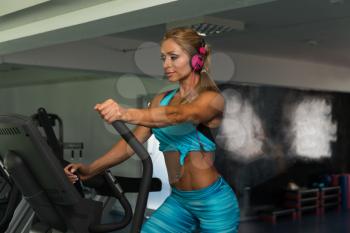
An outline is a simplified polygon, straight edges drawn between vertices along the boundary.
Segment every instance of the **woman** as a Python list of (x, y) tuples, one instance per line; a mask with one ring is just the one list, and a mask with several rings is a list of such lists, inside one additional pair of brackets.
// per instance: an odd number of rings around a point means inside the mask
[[(143, 225), (142, 232), (169, 232), (176, 233), (193, 232), (196, 228), (203, 232), (238, 232), (239, 210), (235, 194), (213, 165), (215, 145), (209, 129), (215, 129), (220, 125), (224, 106), (224, 100), (217, 87), (208, 75), (210, 50), (202, 38), (194, 30), (187, 28), (178, 28), (170, 30), (166, 33), (161, 43), (161, 57), (165, 73), (169, 81), (179, 83), (179, 88), (160, 94), (153, 99), (148, 109), (141, 109), (123, 108), (116, 102), (110, 99), (95, 106), (95, 110), (109, 123), (118, 120), (138, 125), (134, 132), (137, 139), (143, 144), (154, 133), (156, 138), (160, 141), (160, 150), (163, 151), (172, 190), (171, 194)], [(127, 159), (134, 153), (124, 140), (120, 140), (110, 151), (89, 165), (79, 164), (70, 164), (64, 169), (71, 182), (77, 181), (78, 177), (72, 173), (77, 171), (81, 180), (87, 179)]]

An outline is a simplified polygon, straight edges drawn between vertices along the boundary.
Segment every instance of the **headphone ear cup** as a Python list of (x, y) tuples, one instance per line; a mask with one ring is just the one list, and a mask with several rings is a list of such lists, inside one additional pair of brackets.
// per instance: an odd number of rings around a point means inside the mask
[(192, 69), (197, 72), (202, 70), (202, 69), (204, 65), (204, 60), (203, 56), (199, 54), (196, 54), (192, 56), (191, 60), (191, 64), (190, 64)]

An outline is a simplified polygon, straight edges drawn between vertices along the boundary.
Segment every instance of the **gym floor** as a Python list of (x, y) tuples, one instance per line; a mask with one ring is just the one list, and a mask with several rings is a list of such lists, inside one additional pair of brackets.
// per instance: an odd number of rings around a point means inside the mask
[(321, 216), (317, 216), (313, 214), (308, 214), (303, 216), (301, 220), (294, 221), (290, 218), (277, 219), (277, 223), (273, 225), (273, 224), (267, 222), (259, 221), (246, 221), (241, 223), (239, 233), (281, 233), (279, 232), (288, 233), (328, 233), (332, 232), (337, 233), (350, 233), (350, 212), (344, 212), (330, 211)]
[[(243, 221), (240, 225), (239, 233), (301, 233), (328, 233), (332, 232), (337, 233), (350, 233), (350, 212), (340, 211), (342, 212), (332, 211), (328, 211), (322, 216), (317, 216), (313, 214), (307, 214), (303, 216), (301, 220), (294, 221), (290, 218), (284, 218), (278, 219), (276, 224), (274, 225), (270, 223), (257, 220), (247, 221)], [(125, 233), (129, 232), (130, 228), (128, 227), (120, 231), (114, 233)], [(116, 215), (109, 215), (115, 219)]]

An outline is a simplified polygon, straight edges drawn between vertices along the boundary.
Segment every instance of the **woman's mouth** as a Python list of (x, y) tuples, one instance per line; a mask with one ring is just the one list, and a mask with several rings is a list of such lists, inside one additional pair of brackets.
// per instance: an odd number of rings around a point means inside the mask
[(166, 76), (170, 77), (176, 72), (166, 72), (166, 74), (165, 72)]

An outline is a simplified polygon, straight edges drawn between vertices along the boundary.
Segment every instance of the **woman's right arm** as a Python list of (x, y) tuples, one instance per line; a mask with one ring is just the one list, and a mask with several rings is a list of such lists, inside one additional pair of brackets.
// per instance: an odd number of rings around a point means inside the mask
[[(90, 178), (96, 175), (109, 168), (121, 163), (126, 160), (134, 154), (133, 150), (127, 143), (124, 139), (119, 140), (107, 153), (100, 157), (90, 164), (86, 165), (81, 163), (76, 163), (70, 164), (64, 168), (64, 172), (72, 183), (76, 182), (80, 178), (81, 180), (85, 180)], [(150, 128), (143, 126), (137, 126), (133, 132), (138, 141), (142, 144), (146, 142), (152, 134)], [(163, 95), (157, 95), (151, 102), (150, 107), (158, 106), (159, 102)], [(78, 175), (75, 174), (77, 171)]]
[[(121, 163), (126, 160), (134, 154), (133, 149), (128, 145), (124, 139), (120, 139), (107, 153), (100, 157), (90, 164), (86, 165), (81, 163), (76, 163), (70, 164), (64, 168), (66, 174), (70, 181), (74, 183), (79, 179), (84, 180), (88, 179), (96, 175), (109, 168)], [(140, 143), (145, 143), (151, 135), (151, 129), (143, 126), (137, 126), (133, 133)], [(73, 174), (77, 172), (79, 175)]]

